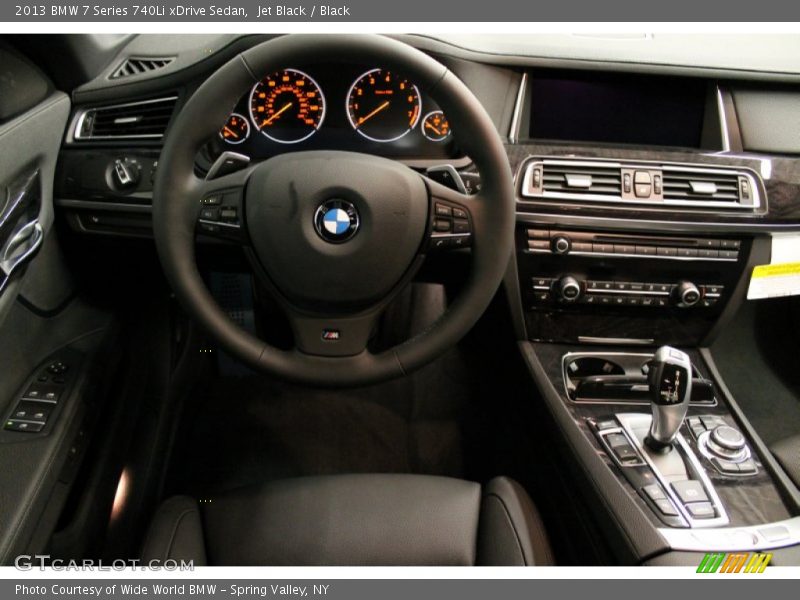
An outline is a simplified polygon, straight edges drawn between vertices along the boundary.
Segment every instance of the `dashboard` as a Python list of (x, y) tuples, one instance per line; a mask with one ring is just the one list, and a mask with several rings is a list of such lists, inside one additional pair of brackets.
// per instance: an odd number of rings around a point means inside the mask
[(376, 65), (331, 63), (291, 66), (277, 72), (266, 74), (250, 89), (244, 93), (225, 123), (221, 125), (218, 137), (209, 143), (208, 151), (212, 158), (224, 151), (233, 151), (257, 160), (292, 151), (336, 149), (395, 157), (436, 159), (458, 157), (459, 151), (446, 117), (432, 98), (402, 74), (389, 71)]

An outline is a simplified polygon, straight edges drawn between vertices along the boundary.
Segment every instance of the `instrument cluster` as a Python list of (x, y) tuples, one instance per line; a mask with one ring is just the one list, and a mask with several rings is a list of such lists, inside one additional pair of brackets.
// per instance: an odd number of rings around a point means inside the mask
[(379, 67), (333, 64), (322, 64), (293, 68), (288, 68), (266, 75), (245, 94), (220, 129), (218, 139), (212, 144), (218, 152), (229, 150), (246, 154), (252, 158), (263, 158), (293, 150), (330, 149), (358, 151), (397, 157), (420, 158), (452, 158), (459, 155), (446, 115), (417, 85), (399, 73)]

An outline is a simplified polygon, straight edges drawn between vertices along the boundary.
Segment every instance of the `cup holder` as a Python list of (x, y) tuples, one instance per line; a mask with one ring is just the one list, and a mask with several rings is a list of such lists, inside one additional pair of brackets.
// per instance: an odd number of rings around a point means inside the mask
[(579, 379), (595, 376), (604, 376), (625, 375), (625, 369), (617, 363), (607, 358), (592, 356), (585, 356), (572, 359), (566, 362), (565, 366), (570, 378)]
[[(563, 374), (567, 395), (572, 401), (587, 403), (621, 403), (650, 404), (650, 399), (648, 378), (649, 362), (653, 359), (653, 354), (625, 353), (571, 353), (564, 356), (563, 363)], [(701, 376), (693, 364), (692, 397), (691, 404), (715, 405), (716, 401), (712, 383)]]

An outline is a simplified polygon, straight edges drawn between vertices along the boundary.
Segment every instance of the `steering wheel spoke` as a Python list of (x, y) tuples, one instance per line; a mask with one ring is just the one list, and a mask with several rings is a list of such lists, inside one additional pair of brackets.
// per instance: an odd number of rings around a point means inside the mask
[(434, 252), (463, 249), (471, 246), (475, 229), (473, 212), (471, 208), (475, 197), (458, 192), (427, 177), (423, 177), (431, 198), (427, 249)]
[(289, 311), (289, 318), (295, 334), (295, 344), (298, 351), (308, 355), (330, 357), (344, 357), (360, 355), (365, 351), (376, 324), (380, 311), (372, 311), (356, 315), (336, 316), (305, 315), (294, 311)]
[(244, 189), (253, 168), (249, 168), (214, 179), (198, 180), (194, 194), (197, 212), (196, 219), (196, 234), (202, 238), (212, 238), (243, 245), (247, 245), (249, 241), (245, 225), (244, 204)]

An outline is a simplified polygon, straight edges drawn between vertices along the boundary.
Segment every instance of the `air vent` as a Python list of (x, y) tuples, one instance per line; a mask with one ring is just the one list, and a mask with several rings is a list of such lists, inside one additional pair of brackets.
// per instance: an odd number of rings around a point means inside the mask
[(735, 172), (727, 172), (705, 171), (676, 168), (664, 168), (664, 189), (663, 194), (666, 201), (674, 200), (683, 201), (688, 200), (700, 202), (722, 202), (736, 204), (740, 202), (740, 185), (741, 177)]
[(618, 167), (595, 166), (590, 164), (568, 164), (546, 163), (543, 167), (543, 191), (550, 192), (575, 193), (597, 195), (620, 196), (621, 192), (621, 173)]
[(521, 193), (524, 200), (558, 200), (578, 202), (600, 202), (619, 205), (640, 204), (668, 209), (672, 206), (712, 210), (741, 209), (753, 211), (762, 208), (761, 189), (757, 176), (751, 171), (744, 169), (650, 162), (622, 163), (604, 160), (543, 158), (530, 160), (525, 167)]
[(77, 120), (74, 138), (78, 140), (130, 139), (160, 139), (166, 130), (174, 109), (177, 97), (173, 97), (163, 98), (95, 108), (84, 111)]
[(120, 79), (152, 72), (163, 68), (172, 63), (175, 57), (130, 57), (123, 62), (110, 76), (111, 79)]

